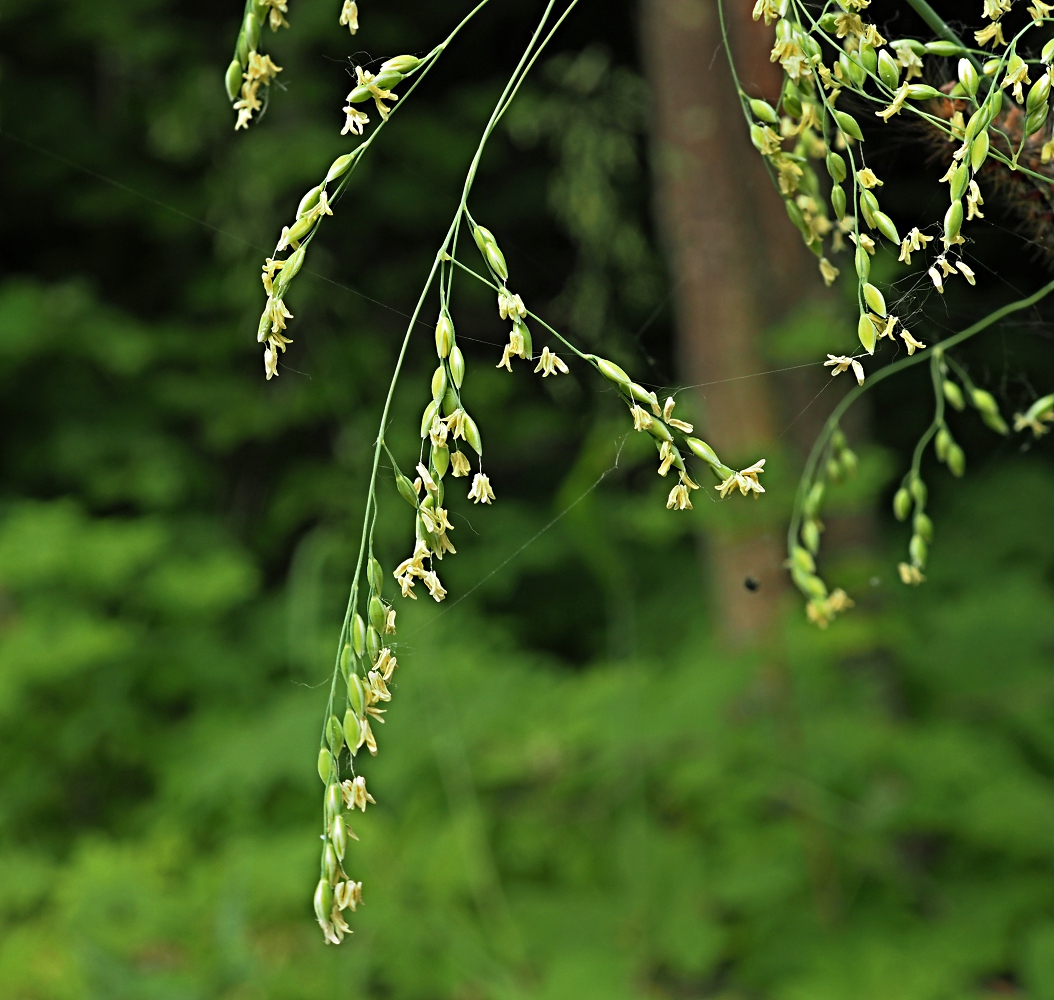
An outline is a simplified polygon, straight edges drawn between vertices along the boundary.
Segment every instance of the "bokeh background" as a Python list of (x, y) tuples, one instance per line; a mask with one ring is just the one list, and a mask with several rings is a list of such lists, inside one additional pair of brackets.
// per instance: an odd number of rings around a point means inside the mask
[[(378, 805), (357, 823), (350, 868), (365, 886), (351, 941), (326, 948), (312, 917), (321, 792), (315, 768), (319, 724), (357, 538), (371, 443), (398, 342), (485, 119), (543, 4), (493, 0), (386, 131), (317, 241), (292, 296), (294, 341), (277, 380), (265, 383), (254, 333), (262, 298), (258, 267), (303, 193), (348, 144), (339, 134), (351, 63), (430, 49), (469, 4), (362, 0), (359, 36), (337, 27), (338, 0), (290, 0), (290, 29), (267, 39), (283, 73), (264, 121), (237, 136), (221, 83), (241, 13), (239, 0), (6, 0), (0, 40), (0, 996), (6, 1000), (619, 1000), (633, 998), (928, 1000), (1054, 995), (1054, 475), (1050, 441), (997, 440), (968, 415), (952, 415), (971, 467), (963, 482), (926, 460), (937, 532), (926, 586), (902, 589), (894, 571), (908, 540), (887, 503), (931, 408), (925, 371), (884, 384), (850, 428), (861, 470), (832, 493), (823, 567), (858, 605), (825, 633), (811, 628), (778, 574), (778, 547), (803, 450), (845, 386), (815, 365), (832, 343), (853, 344), (853, 303), (825, 291), (768, 189), (730, 104), (712, 0), (582, 3), (537, 69), (484, 158), (472, 212), (501, 239), (517, 289), (533, 308), (655, 387), (670, 388), (731, 459), (769, 458), (764, 502), (698, 500), (690, 515), (664, 511), (665, 487), (612, 393), (581, 368), (558, 380), (494, 371), (505, 335), (490, 296), (459, 283), (454, 314), (498, 502), (491, 510), (453, 502), (459, 556), (442, 563), (449, 604), (400, 606), (400, 672), (379, 755), (363, 765)], [(993, 202), (969, 252), (982, 282), (939, 298), (890, 257), (876, 259), (927, 341), (1047, 280), (1010, 210)], [(1038, 310), (996, 329), (962, 358), (1010, 414), (1054, 387), (1050, 326)], [(870, 162), (887, 180), (882, 202), (904, 229), (943, 213), (928, 137), (896, 121)], [(414, 344), (389, 441), (409, 466), (433, 360), (427, 324)], [(771, 88), (766, 39), (732, 0), (734, 39), (751, 87)], [(412, 515), (385, 486), (379, 550), (389, 566), (409, 553)], [(899, 3), (873, 7), (887, 34), (922, 33)]]

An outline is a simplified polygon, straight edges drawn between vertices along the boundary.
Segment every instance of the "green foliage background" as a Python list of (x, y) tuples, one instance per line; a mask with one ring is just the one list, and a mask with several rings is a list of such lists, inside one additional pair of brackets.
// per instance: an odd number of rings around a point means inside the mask
[[(694, 520), (672, 518), (603, 390), (579, 376), (543, 383), (493, 372), (503, 332), (488, 298), (465, 286), (455, 315), (499, 501), (493, 510), (455, 509), (460, 554), (443, 567), (456, 606), (402, 608), (400, 672), (380, 756), (365, 768), (379, 805), (358, 822), (351, 864), (367, 895), (350, 943), (326, 949), (311, 917), (321, 788), (313, 769), (320, 712), (359, 519), (368, 451), (402, 323), (502, 75), (535, 10), (501, 3), (450, 52), (426, 93), (402, 112), (325, 229), (292, 298), (295, 343), (279, 381), (265, 384), (252, 334), (262, 300), (257, 267), (301, 194), (337, 154), (348, 56), (361, 43), (372, 56), (427, 49), (454, 18), (445, 4), (362, 2), (363, 31), (353, 42), (336, 27), (336, 3), (291, 2), (292, 29), (273, 38), (283, 84), (261, 126), (235, 138), (221, 84), (239, 4), (8, 0), (4, 10), (0, 350), (0, 997), (12, 1000), (236, 1000), (717, 997), (792, 1000), (947, 1000), (1009, 994), (1054, 999), (1054, 480), (1048, 443), (1020, 456), (1007, 444), (987, 456), (964, 422), (979, 467), (955, 490), (934, 470), (938, 534), (928, 586), (907, 593), (892, 584), (899, 534), (845, 556), (840, 570), (862, 607), (825, 634), (807, 629), (792, 608), (782, 655), (732, 656), (717, 647), (691, 531), (731, 515), (707, 503)], [(486, 159), (473, 212), (500, 235), (526, 298), (656, 383), (674, 383), (663, 273), (648, 220), (647, 98), (635, 68), (632, 11), (582, 8)], [(1006, 334), (972, 362), (1011, 407), (1029, 385), (1050, 386), (1049, 334), (1038, 325)], [(899, 449), (926, 418), (910, 382), (879, 397), (857, 505), (879, 495)], [(410, 519), (391, 489), (380, 535), (389, 563), (407, 554)], [(424, 348), (397, 397), (401, 413), (419, 408), (430, 364)], [(781, 363), (814, 353), (815, 318), (785, 333)], [(392, 428), (397, 453), (413, 454), (413, 419)]]

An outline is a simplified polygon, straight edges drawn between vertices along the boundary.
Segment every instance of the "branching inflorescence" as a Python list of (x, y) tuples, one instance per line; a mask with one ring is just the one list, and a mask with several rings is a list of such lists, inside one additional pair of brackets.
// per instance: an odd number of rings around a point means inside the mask
[[(906, 0), (938, 37), (925, 41), (909, 38), (887, 40), (863, 14), (871, 0), (837, 0), (818, 7), (798, 0), (757, 0), (752, 16), (775, 28), (771, 59), (783, 68), (783, 87), (776, 107), (736, 83), (753, 144), (765, 159), (790, 219), (816, 257), (823, 280), (831, 286), (841, 273), (828, 257), (851, 249), (857, 289), (859, 355), (828, 354), (832, 376), (851, 370), (858, 383), (831, 415), (806, 465), (788, 537), (788, 565), (795, 584), (807, 599), (808, 618), (822, 626), (852, 603), (841, 589), (830, 591), (815, 569), (823, 525), (820, 518), (827, 482), (853, 470), (856, 459), (837, 423), (850, 404), (872, 384), (920, 361), (929, 363), (935, 400), (934, 419), (915, 449), (911, 465), (893, 499), (896, 517), (913, 522), (907, 559), (899, 564), (899, 576), (909, 586), (922, 583), (933, 531), (920, 464), (931, 441), (938, 459), (957, 477), (965, 472), (965, 455), (945, 421), (946, 405), (958, 410), (973, 407), (987, 426), (1003, 436), (1011, 431), (993, 395), (973, 383), (949, 351), (1006, 314), (1039, 301), (1054, 285), (927, 349), (886, 302), (888, 293), (871, 281), (871, 260), (883, 239), (909, 267), (915, 254), (925, 259), (922, 268), (939, 294), (953, 278), (975, 285), (976, 273), (962, 257), (964, 224), (984, 218), (982, 184), (1006, 175), (1027, 178), (1050, 199), (1054, 142), (1048, 122), (1054, 39), (1039, 38), (1037, 59), (1026, 45), (1053, 20), (1054, 4), (1031, 0), (1025, 22), (1008, 40), (1003, 31), (1013, 0), (978, 0), (980, 25), (968, 47), (923, 0)], [(903, 113), (911, 114), (945, 144), (949, 166), (939, 183), (948, 185), (948, 205), (942, 224), (927, 231), (915, 225), (903, 236), (882, 206), (878, 191), (885, 183), (867, 163), (865, 135), (858, 117), (867, 106), (884, 123)], [(1054, 419), (1054, 396), (1046, 396), (1013, 418), (1014, 430), (1043, 434)], [(863, 364), (885, 339), (903, 346), (908, 356), (867, 377)], [(927, 73), (935, 78), (945, 60), (954, 60), (955, 77), (939, 88), (924, 81)], [(819, 174), (810, 163), (822, 160), (831, 182), (825, 199)], [(726, 48), (736, 76), (726, 33)]]
[[(447, 596), (436, 565), (456, 550), (449, 535), (453, 528), (444, 504), (447, 479), (472, 478), (467, 498), (480, 505), (495, 501), (495, 491), (482, 466), (482, 435), (462, 393), (467, 369), (457, 340), (451, 308), (454, 275), (461, 272), (496, 292), (499, 318), (512, 326), (498, 366), (511, 372), (514, 361), (527, 361), (542, 378), (568, 373), (568, 363), (546, 344), (537, 355), (528, 320), (613, 385), (627, 408), (635, 431), (649, 435), (658, 451), (658, 475), (675, 477), (665, 506), (675, 510), (691, 509), (691, 492), (698, 489), (686, 462), (697, 458), (715, 474), (719, 496), (761, 494), (764, 459), (741, 471), (727, 467), (690, 424), (674, 416), (675, 399), (660, 400), (612, 361), (583, 351), (525, 306), (521, 296), (510, 290), (508, 264), (493, 233), (474, 219), (467, 204), (485, 146), (536, 61), (579, 0), (573, 0), (555, 17), (556, 0), (549, 0), (530, 40), (494, 108), (466, 174), (460, 202), (431, 267), (403, 339), (379, 423), (359, 552), (338, 645), (318, 758), (318, 772), (325, 786), (320, 877), (314, 897), (315, 913), (327, 942), (339, 943), (350, 930), (343, 915), (362, 903), (362, 884), (346, 875), (345, 862), (352, 833), (347, 812), (374, 802), (354, 764), (360, 748), (378, 753), (373, 726), (382, 722), (396, 667), (396, 610), (384, 596), (385, 572), (373, 551), (381, 455), (392, 464), (396, 491), (415, 510), (412, 553), (392, 571), (402, 597), (416, 599), (418, 583), (437, 602)], [(323, 219), (330, 214), (369, 147), (465, 25), (490, 1), (481, 0), (439, 45), (424, 56), (401, 55), (382, 61), (376, 73), (356, 66), (356, 85), (347, 96), (343, 134), (364, 135), (370, 101), (380, 118), (375, 128), (355, 147), (334, 161), (322, 181), (303, 196), (292, 224), (284, 227), (274, 252), (264, 263), (262, 279), (267, 298), (258, 329), (267, 380), (279, 375), (279, 358), (291, 342), (286, 334), (292, 314), (284, 301)], [(405, 475), (385, 439), (394, 393), (414, 330), (428, 298), (437, 286), (439, 302), (434, 344), (438, 360), (419, 425), (421, 446), (412, 474)], [(236, 130), (247, 126), (266, 105), (268, 87), (280, 69), (257, 49), (265, 20), (274, 30), (285, 24), (283, 0), (250, 0), (226, 83), (237, 114)], [(482, 274), (457, 258), (464, 228), (482, 259)], [(354, 33), (358, 28), (356, 4), (345, 2), (338, 19)], [(393, 90), (410, 81), (400, 95)]]

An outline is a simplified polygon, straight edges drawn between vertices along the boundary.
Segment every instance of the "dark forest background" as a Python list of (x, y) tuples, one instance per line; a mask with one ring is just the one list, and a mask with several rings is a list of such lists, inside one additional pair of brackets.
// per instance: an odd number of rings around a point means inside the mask
[[(664, 182), (672, 143), (699, 142), (709, 160), (686, 175), (719, 211), (729, 176), (761, 216), (768, 196), (741, 127), (692, 104), (694, 81), (726, 94), (710, 0), (581, 3), (487, 151), (471, 207), (500, 238), (518, 291), (532, 308), (657, 388), (737, 378), (735, 399), (714, 385), (682, 395), (706, 434), (737, 406), (768, 414), (751, 443), (770, 459), (763, 502), (708, 503), (675, 516), (615, 397), (583, 369), (547, 381), (494, 370), (506, 335), (490, 296), (459, 284), (455, 318), (498, 502), (491, 510), (453, 503), (459, 556), (443, 563), (449, 605), (400, 607), (400, 673), (379, 756), (364, 768), (379, 804), (357, 823), (351, 865), (366, 894), (349, 943), (327, 949), (311, 916), (321, 792), (314, 764), (327, 680), (355, 550), (375, 426), (398, 342), (489, 111), (543, 4), (492, 0), (385, 132), (316, 242), (291, 299), (294, 340), (277, 380), (265, 383), (254, 333), (262, 298), (258, 269), (303, 193), (349, 145), (339, 134), (351, 62), (430, 49), (469, 5), (362, 0), (360, 34), (337, 27), (337, 0), (291, 0), (290, 30), (267, 36), (282, 82), (262, 123), (237, 136), (221, 82), (241, 14), (237, 0), (6, 1), (0, 23), (0, 997), (16, 1000), (424, 1000), (686, 998), (809, 1000), (955, 1000), (1009, 995), (1054, 1000), (1054, 473), (1050, 440), (998, 439), (967, 414), (953, 418), (971, 466), (963, 482), (926, 461), (937, 532), (926, 586), (902, 589), (894, 571), (908, 540), (887, 502), (932, 409), (925, 371), (885, 383), (851, 429), (861, 471), (833, 492), (824, 570), (858, 605), (825, 633), (811, 628), (762, 555), (783, 528), (804, 447), (845, 386), (814, 365), (834, 342), (852, 346), (856, 307), (791, 260), (782, 219), (770, 237), (742, 228), (746, 257), (773, 271), (746, 348), (750, 369), (702, 364), (723, 327), (693, 327), (690, 297), (702, 288), (668, 222), (684, 192)], [(1011, 215), (996, 199), (969, 252), (982, 281), (939, 297), (891, 258), (877, 258), (928, 341), (1048, 280)], [(968, 347), (962, 361), (1010, 414), (1054, 387), (1049, 314), (1037, 310)], [(929, 137), (896, 120), (870, 158), (901, 231), (944, 213)], [(409, 464), (433, 359), (425, 325), (400, 388), (390, 444)], [(409, 554), (410, 513), (388, 488), (378, 538), (388, 565)], [(899, 4), (874, 5), (875, 19), (891, 33), (922, 34)], [(665, 17), (696, 58), (673, 57)]]

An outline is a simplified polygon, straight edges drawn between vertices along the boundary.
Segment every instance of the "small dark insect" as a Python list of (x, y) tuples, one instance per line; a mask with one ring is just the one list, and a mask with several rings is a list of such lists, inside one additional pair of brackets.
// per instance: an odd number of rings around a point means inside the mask
[(744, 579), (744, 585), (747, 590), (751, 592), (756, 592), (760, 589), (761, 583), (750, 575)]

